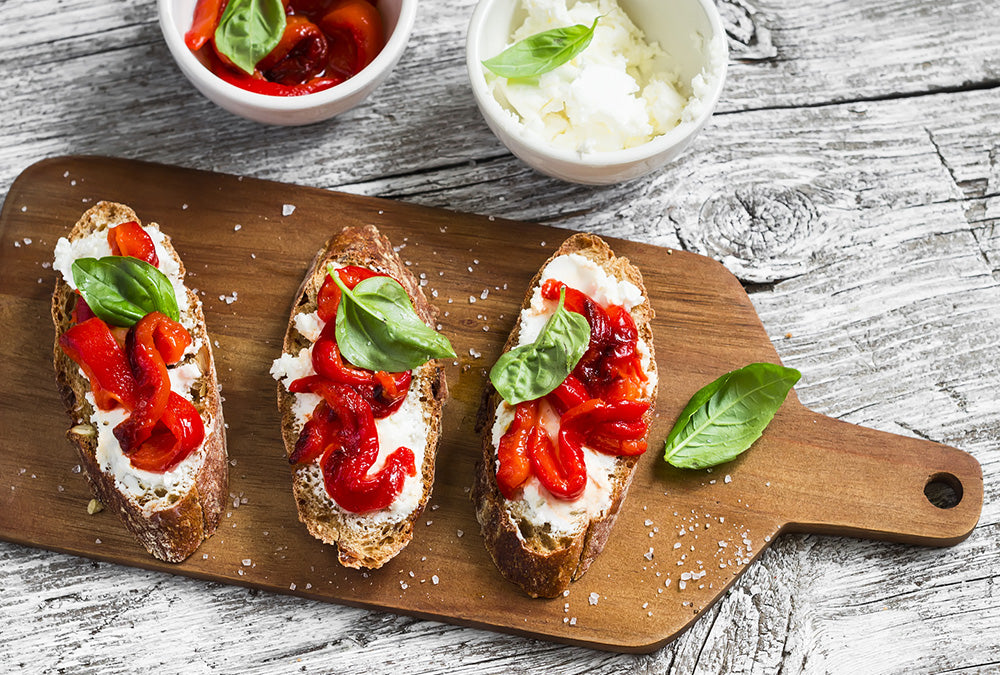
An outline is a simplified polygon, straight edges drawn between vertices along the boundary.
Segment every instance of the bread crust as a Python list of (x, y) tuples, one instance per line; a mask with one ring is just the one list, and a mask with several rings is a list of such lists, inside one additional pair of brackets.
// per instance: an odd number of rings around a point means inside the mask
[[(496, 420), (496, 413), (502, 398), (488, 382), (476, 427), (482, 431), (482, 455), (477, 465), (472, 495), (485, 544), (501, 574), (533, 597), (556, 597), (584, 574), (605, 545), (632, 480), (639, 457), (618, 457), (610, 505), (604, 517), (590, 519), (576, 536), (561, 538), (557, 541), (532, 534), (527, 538), (521, 533), (517, 516), (510, 511), (509, 504), (500, 492), (496, 480), (496, 449), (493, 445), (492, 431)], [(649, 348), (651, 373), (657, 373), (651, 327), (653, 315), (640, 272), (625, 257), (617, 257), (606, 243), (594, 234), (576, 234), (567, 239), (555, 253), (542, 265), (529, 284), (521, 309), (529, 307), (534, 289), (539, 285), (544, 268), (556, 257), (576, 252), (595, 262), (614, 278), (629, 281), (639, 288), (646, 301), (630, 310), (640, 337)], [(517, 345), (521, 327), (519, 319), (502, 350), (508, 351)], [(650, 407), (643, 418), (647, 425), (651, 423), (657, 392), (655, 386), (649, 397)]]
[[(113, 474), (104, 470), (96, 459), (97, 435), (89, 420), (94, 410), (86, 398), (91, 383), (59, 346), (59, 338), (72, 324), (70, 316), (75, 303), (75, 293), (59, 274), (53, 293), (51, 311), (55, 328), (54, 363), (56, 382), (65, 407), (73, 422), (66, 436), (76, 449), (94, 495), (110, 510), (118, 514), (125, 526), (154, 557), (167, 562), (182, 562), (217, 529), (228, 484), (227, 448), (222, 407), (213, 354), (201, 305), (190, 288), (188, 294), (196, 326), (192, 337), (203, 345), (195, 357), (203, 374), (197, 383), (198, 395), (195, 404), (200, 414), (210, 415), (211, 425), (205, 428), (204, 460), (190, 488), (172, 503), (161, 508), (142, 504), (134, 497), (118, 488)], [(84, 213), (66, 238), (71, 241), (125, 222), (140, 221), (134, 211), (125, 205), (101, 201)], [(181, 278), (185, 273), (183, 264), (165, 234), (164, 246), (179, 265)]]
[[(442, 409), (447, 390), (443, 367), (436, 359), (415, 369), (411, 387), (418, 388), (425, 419), (429, 427), (421, 473), (423, 492), (418, 505), (404, 520), (366, 527), (364, 514), (344, 514), (333, 511), (318, 499), (308, 479), (309, 465), (292, 466), (293, 490), (300, 519), (315, 538), (337, 547), (339, 562), (348, 568), (379, 568), (400, 552), (412, 538), (414, 526), (429, 500), (433, 484), (436, 455), (440, 439)], [(347, 227), (329, 240), (317, 254), (305, 276), (294, 301), (283, 345), (283, 353), (295, 355), (313, 343), (295, 329), (295, 315), (316, 311), (318, 293), (326, 276), (328, 263), (366, 267), (393, 276), (407, 292), (420, 319), (431, 327), (435, 325), (437, 311), (426, 298), (417, 280), (395, 253), (390, 242), (373, 225), (361, 227)], [(282, 419), (282, 435), (287, 455), (292, 456), (299, 433), (295, 428), (294, 397), (279, 382), (277, 400)]]

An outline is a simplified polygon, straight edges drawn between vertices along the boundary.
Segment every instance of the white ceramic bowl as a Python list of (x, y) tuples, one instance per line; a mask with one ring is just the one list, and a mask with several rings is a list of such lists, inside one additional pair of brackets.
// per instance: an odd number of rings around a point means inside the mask
[(471, 18), (466, 47), (467, 67), (475, 99), (488, 125), (512, 153), (540, 172), (567, 181), (588, 184), (608, 184), (627, 181), (652, 172), (678, 157), (705, 125), (715, 109), (724, 84), (728, 52), (724, 30), (713, 0), (619, 0), (619, 4), (650, 42), (656, 41), (670, 55), (681, 81), (687, 83), (709, 66), (710, 74), (696, 115), (666, 133), (638, 146), (624, 150), (582, 153), (552, 146), (539, 139), (526, 137), (515, 117), (504, 109), (488, 89), (482, 61), (501, 52), (515, 29), (522, 24), (526, 15), (519, 0), (480, 0)]
[(417, 0), (379, 0), (377, 6), (382, 15), (388, 38), (385, 46), (375, 59), (359, 73), (342, 83), (329, 89), (308, 95), (291, 97), (270, 96), (247, 91), (223, 81), (211, 72), (185, 45), (184, 36), (192, 22), (196, 0), (158, 0), (160, 26), (170, 52), (183, 73), (202, 94), (224, 109), (251, 120), (268, 124), (289, 126), (308, 124), (324, 120), (351, 109), (363, 101), (389, 74), (403, 53), (415, 20)]

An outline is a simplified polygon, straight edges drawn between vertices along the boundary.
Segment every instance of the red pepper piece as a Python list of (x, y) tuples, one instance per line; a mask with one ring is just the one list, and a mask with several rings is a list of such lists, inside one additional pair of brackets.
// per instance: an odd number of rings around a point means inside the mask
[(80, 293), (76, 290), (76, 301), (70, 317), (73, 324), (82, 323), (96, 316), (91, 309)]
[[(341, 295), (340, 288), (328, 274), (321, 287), (317, 300), (319, 318), (328, 323), (335, 319)], [(375, 272), (369, 269), (357, 266), (347, 266), (337, 270), (338, 275), (346, 287), (353, 290), (362, 280), (377, 276), (390, 276)]]
[(568, 410), (587, 401), (590, 397), (583, 383), (573, 375), (569, 374), (566, 378), (557, 388), (546, 397), (560, 415), (564, 414)]
[(532, 428), (528, 443), (529, 457), (532, 469), (541, 484), (555, 497), (566, 500), (574, 500), (582, 494), (586, 486), (587, 473), (582, 446), (582, 440), (575, 435), (569, 433), (565, 426), (560, 426), (558, 447), (554, 448), (552, 442), (543, 426), (539, 423)]
[(367, 473), (378, 457), (379, 447), (378, 436), (370, 406), (359, 394), (349, 387), (327, 383), (321, 387), (322, 395), (328, 407), (326, 446), (321, 462), (327, 492), (342, 508), (357, 513), (388, 507), (400, 492), (407, 475), (415, 475), (415, 457), (410, 449), (401, 446), (388, 456), (383, 467), (372, 476)]
[(257, 63), (257, 69), (262, 72), (268, 81), (288, 85), (301, 85), (320, 75), (326, 67), (328, 49), (326, 37), (315, 24), (303, 16), (293, 15), (287, 17), (285, 29), (279, 42), (271, 52)]
[(343, 78), (332, 76), (317, 77), (304, 84), (288, 85), (267, 81), (258, 69), (253, 75), (249, 75), (230, 63), (227, 58), (219, 54), (214, 50), (206, 50), (204, 58), (208, 61), (209, 69), (217, 76), (230, 84), (251, 92), (272, 96), (300, 96), (328, 89), (342, 82)]
[(107, 324), (100, 319), (95, 317), (73, 326), (60, 336), (59, 343), (66, 354), (81, 367), (90, 381), (97, 407), (102, 410), (110, 410), (120, 403), (127, 409), (131, 410), (135, 403), (135, 383), (124, 352), (121, 347), (115, 340)]
[(151, 436), (134, 452), (129, 456), (130, 463), (137, 469), (161, 473), (171, 470), (204, 441), (204, 424), (193, 404), (175, 392), (171, 391), (162, 417)]
[(226, 3), (222, 0), (198, 0), (195, 8), (194, 17), (191, 28), (185, 35), (185, 44), (191, 51), (196, 51), (213, 38), (222, 12)]
[(109, 228), (107, 235), (107, 239), (113, 255), (134, 257), (157, 267), (159, 263), (153, 242), (149, 234), (137, 223), (132, 221)]
[[(130, 367), (136, 382), (136, 402), (129, 417), (115, 427), (114, 434), (126, 455), (130, 455), (152, 435), (154, 428), (163, 416), (171, 392), (165, 357), (169, 358), (171, 363), (176, 362), (191, 340), (186, 330), (179, 324), (160, 312), (151, 312), (141, 319), (129, 332), (126, 338), (126, 350)], [(161, 354), (158, 346), (165, 346), (166, 354)]]
[(328, 72), (346, 79), (356, 74), (373, 61), (383, 47), (385, 42), (382, 18), (379, 12), (371, 3), (364, 0), (342, 0), (320, 19), (319, 25), (329, 38), (329, 51)]
[(538, 420), (539, 404), (536, 400), (519, 403), (516, 407), (514, 420), (500, 440), (497, 452), (499, 464), (497, 472), (497, 485), (504, 497), (510, 500), (515, 499), (517, 491), (531, 475), (531, 465), (528, 455), (528, 443), (531, 432)]
[(320, 337), (313, 346), (312, 357), (313, 366), (317, 373), (334, 382), (353, 385), (366, 385), (374, 383), (374, 372), (356, 368), (347, 364), (343, 360), (336, 342), (334, 321), (330, 321), (325, 326)]
[(320, 457), (325, 449), (326, 445), (324, 438), (330, 435), (331, 412), (325, 401), (321, 401), (314, 410), (311, 417), (304, 426), (296, 442), (295, 448), (289, 459), (290, 464), (309, 463)]
[(585, 444), (593, 449), (607, 454), (620, 455), (642, 454), (647, 447), (643, 439), (648, 429), (643, 417), (649, 408), (649, 403), (636, 401), (620, 401), (609, 403), (596, 398), (567, 411), (560, 420), (560, 443), (563, 439), (572, 444)]

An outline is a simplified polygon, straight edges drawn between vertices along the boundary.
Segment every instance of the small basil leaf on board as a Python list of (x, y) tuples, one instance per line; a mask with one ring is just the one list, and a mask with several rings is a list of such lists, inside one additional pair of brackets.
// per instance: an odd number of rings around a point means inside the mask
[(132, 326), (151, 311), (160, 311), (175, 321), (179, 320), (179, 311), (174, 289), (168, 278), (157, 268), (144, 261), (129, 256), (109, 256), (100, 258), (81, 258), (74, 261), (71, 268), (75, 284), (94, 314), (109, 324), (126, 327)]
[(286, 17), (284, 7), (281, 0), (230, 0), (220, 19), (214, 35), (216, 49), (242, 70), (252, 75), (258, 62), (275, 48), (284, 33), (286, 25)]
[(335, 270), (329, 269), (330, 275), (341, 290), (341, 300), (337, 311), (335, 331), (338, 347), (345, 358), (354, 366), (373, 371), (400, 372), (413, 369), (432, 359), (457, 356), (446, 337), (425, 325), (419, 318), (405, 289), (393, 278), (381, 276), (372, 277), (359, 282), (353, 290), (346, 287)]
[(516, 43), (499, 54), (482, 62), (484, 66), (497, 75), (507, 78), (518, 78), (538, 76), (554, 69), (572, 59), (590, 45), (599, 17), (588, 27), (581, 24), (553, 29), (532, 35)]
[(584, 316), (564, 309), (565, 288), (560, 291), (559, 303), (555, 312), (548, 320), (533, 343), (522, 345), (503, 354), (490, 371), (491, 381), (504, 400), (512, 405), (544, 396), (557, 388), (573, 370), (587, 349), (590, 338), (590, 326)]
[(732, 460), (751, 446), (762, 434), (801, 375), (797, 370), (769, 363), (753, 363), (722, 376), (697, 392), (684, 409), (666, 440), (664, 459), (670, 464), (680, 468), (699, 469), (712, 467)]

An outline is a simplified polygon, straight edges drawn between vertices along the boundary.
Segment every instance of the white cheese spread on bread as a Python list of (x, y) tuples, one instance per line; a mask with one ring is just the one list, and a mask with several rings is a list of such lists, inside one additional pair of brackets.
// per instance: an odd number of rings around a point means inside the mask
[[(87, 393), (86, 398), (93, 411), (88, 421), (97, 429), (98, 439), (96, 458), (102, 470), (113, 476), (120, 491), (133, 497), (147, 510), (159, 509), (190, 489), (204, 460), (205, 441), (169, 472), (159, 473), (141, 470), (133, 467), (113, 434), (113, 428), (129, 416), (121, 406), (105, 412), (97, 407), (92, 393)], [(201, 349), (201, 340), (196, 329), (195, 308), (201, 304), (196, 298), (193, 303), (181, 276), (179, 264), (164, 246), (165, 236), (157, 227), (147, 225), (142, 228), (152, 239), (159, 263), (158, 269), (166, 275), (174, 289), (180, 315), (180, 323), (191, 333), (192, 343), (185, 351), (183, 360), (177, 365), (168, 367), (171, 389), (192, 402), (191, 388), (204, 376), (196, 358), (190, 358)], [(107, 229), (103, 229), (72, 241), (62, 236), (57, 242), (53, 266), (71, 288), (76, 289), (71, 269), (74, 261), (84, 257), (98, 258), (113, 255), (107, 240)], [(206, 430), (211, 429), (213, 421), (206, 411), (201, 416)], [(80, 368), (80, 375), (87, 377)]]

